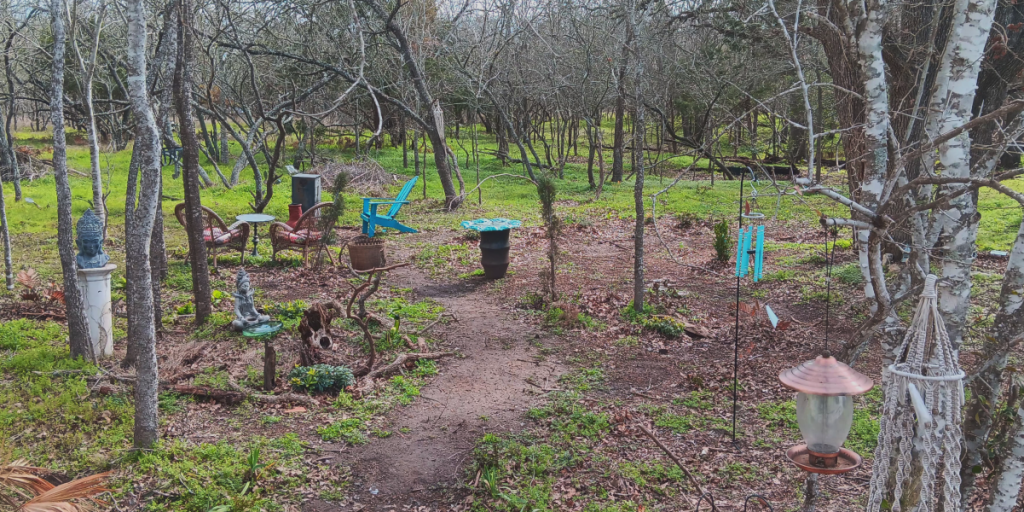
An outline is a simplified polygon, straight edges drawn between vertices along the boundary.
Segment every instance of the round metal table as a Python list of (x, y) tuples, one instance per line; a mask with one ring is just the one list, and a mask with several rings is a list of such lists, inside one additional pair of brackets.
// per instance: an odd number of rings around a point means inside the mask
[(276, 218), (270, 215), (257, 213), (253, 213), (251, 214), (244, 214), (236, 216), (236, 220), (243, 221), (252, 225), (253, 227), (253, 248), (251, 254), (253, 256), (257, 256), (257, 246), (259, 241), (258, 228), (259, 224), (273, 222)]

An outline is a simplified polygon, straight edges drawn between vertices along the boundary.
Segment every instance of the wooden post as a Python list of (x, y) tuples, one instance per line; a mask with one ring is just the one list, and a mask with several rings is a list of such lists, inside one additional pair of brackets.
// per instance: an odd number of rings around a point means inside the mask
[(264, 341), (265, 348), (264, 363), (264, 390), (268, 392), (272, 391), (276, 385), (275, 381), (276, 373), (276, 352), (270, 339)]

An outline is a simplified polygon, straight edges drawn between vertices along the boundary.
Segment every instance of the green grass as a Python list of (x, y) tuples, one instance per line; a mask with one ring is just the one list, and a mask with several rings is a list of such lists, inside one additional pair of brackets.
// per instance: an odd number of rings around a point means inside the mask
[[(0, 435), (11, 457), (28, 459), (32, 464), (69, 475), (81, 475), (113, 470), (118, 474), (111, 485), (118, 500), (130, 492), (147, 492), (153, 488), (143, 482), (158, 482), (166, 493), (148, 498), (146, 510), (162, 512), (179, 511), (206, 512), (214, 507), (225, 506), (232, 511), (255, 510), (282, 511), (287, 504), (297, 505), (304, 499), (298, 488), (306, 483), (305, 444), (293, 433), (278, 438), (248, 437), (242, 446), (225, 442), (193, 444), (182, 440), (165, 441), (146, 451), (132, 451), (133, 409), (131, 392), (107, 395), (91, 394), (85, 379), (96, 371), (89, 363), (69, 359), (63, 327), (51, 322), (15, 320), (0, 324), (0, 398), (6, 406), (0, 410)], [(162, 421), (183, 412), (192, 399), (171, 393), (161, 393), (158, 402)], [(211, 382), (226, 383), (225, 376), (215, 369), (200, 376)], [(262, 471), (257, 476), (247, 475), (252, 454)], [(52, 373), (60, 370), (75, 370), (83, 373)]]
[(353, 445), (357, 445), (364, 444), (368, 441), (365, 432), (367, 426), (363, 420), (359, 418), (348, 418), (334, 422), (325, 426), (317, 427), (317, 432), (324, 441), (331, 442), (340, 440)]
[(768, 426), (772, 428), (782, 428), (791, 432), (795, 431), (799, 431), (796, 414), (795, 401), (791, 400), (783, 402), (764, 402), (757, 405), (757, 410), (759, 418), (768, 422)]
[(863, 275), (859, 266), (857, 263), (850, 263), (833, 269), (832, 273), (839, 282), (849, 285), (857, 285), (863, 283)]
[(868, 392), (855, 398), (853, 425), (845, 446), (866, 458), (872, 458), (877, 442), (880, 429), (879, 422), (883, 401), (882, 390), (881, 386), (875, 386)]
[(420, 394), (420, 389), (428, 377), (436, 375), (438, 371), (435, 361), (429, 360), (416, 361), (415, 367), (405, 375), (394, 376), (384, 385), (379, 387), (372, 393), (358, 400), (346, 392), (340, 392), (334, 404), (342, 413), (341, 417), (328, 424), (317, 427), (316, 432), (325, 441), (330, 442), (341, 441), (355, 445), (367, 443), (369, 434), (379, 435), (384, 430), (375, 424), (380, 416), (398, 406), (410, 405)]
[(702, 410), (709, 410), (713, 408), (714, 393), (708, 390), (691, 391), (686, 397), (674, 399), (673, 403), (677, 405), (682, 405), (691, 408)]
[(224, 370), (212, 367), (206, 368), (202, 373), (193, 378), (194, 386), (204, 386), (222, 390), (231, 390), (228, 378), (228, 373)]
[[(541, 224), (535, 188), (525, 180), (506, 177), (491, 179), (482, 186), (482, 207), (471, 198), (454, 214), (440, 212), (442, 192), (432, 161), (428, 157), (424, 177), (409, 197), (414, 202), (402, 210), (415, 228), (426, 230), (441, 228), (458, 229), (459, 221), (487, 216), (501, 216), (521, 219), (528, 226)], [(39, 207), (23, 202), (7, 201), (13, 240), (15, 267), (34, 267), (45, 277), (60, 280), (59, 264), (56, 254), (56, 194), (52, 175), (23, 184), (24, 197), (32, 198)], [(629, 219), (633, 217), (632, 182), (606, 183), (600, 200), (595, 201), (588, 185), (585, 164), (568, 163), (560, 185), (557, 212), (570, 225), (588, 226), (600, 218)], [(707, 182), (682, 181), (660, 197), (659, 215), (687, 219), (732, 217), (739, 182), (717, 179), (713, 188)], [(980, 193), (981, 222), (978, 240), (979, 251), (1010, 248), (1021, 220), (1021, 210), (1012, 199), (985, 188)], [(102, 151), (101, 168), (110, 174), (107, 204), (110, 214), (108, 252), (119, 267), (115, 275), (123, 276), (125, 186), (131, 147), (116, 153)], [(202, 201), (230, 223), (236, 214), (249, 213), (253, 187), (252, 170), (242, 170), (240, 183), (231, 191), (218, 183), (202, 191)], [(172, 199), (162, 200), (166, 238), (172, 261), (184, 255), (185, 235), (171, 213), (182, 196), (182, 181), (172, 179), (172, 166), (164, 167), (164, 194)], [(777, 216), (782, 221), (798, 220), (810, 224), (816, 216), (814, 209), (835, 206), (822, 197), (807, 196), (807, 206), (785, 197)], [(389, 171), (411, 178), (415, 170), (402, 167), (402, 150), (386, 144), (382, 150), (372, 149), (367, 153)], [(70, 178), (73, 200), (72, 209), (75, 219), (88, 207), (91, 196), (90, 179), (73, 174)], [(275, 195), (265, 212), (286, 219), (290, 185), (287, 177), (275, 186)], [(484, 153), (481, 158), (480, 178), (502, 173), (525, 173), (521, 165), (502, 167), (497, 159)], [(79, 171), (89, 171), (89, 158), (87, 146), (68, 146), (68, 166)], [(16, 132), (18, 143), (45, 147), (51, 133)], [(354, 151), (339, 151), (336, 146), (322, 145), (317, 149), (320, 155), (346, 159), (354, 157)], [(496, 150), (495, 139), (478, 128), (482, 151)], [(358, 208), (348, 208), (340, 223), (358, 225)], [(670, 168), (686, 166), (693, 160), (687, 157), (673, 157), (664, 165)], [(670, 177), (648, 177), (648, 188), (661, 187)], [(467, 253), (462, 263), (475, 266), (475, 251), (457, 249)], [(1024, 179), (1019, 178), (1006, 183), (1015, 190), (1024, 191)], [(240, 154), (240, 146), (232, 140), (229, 144), (233, 158)], [(475, 173), (464, 172), (469, 187), (475, 186)], [(200, 164), (212, 174), (212, 165), (201, 155)], [(463, 137), (467, 137), (473, 128), (463, 127)], [(230, 172), (231, 163), (221, 166), (223, 172)], [(437, 255), (424, 255), (423, 260), (436, 259)], [(283, 159), (291, 161), (290, 148)], [(268, 264), (269, 257), (255, 263)], [(428, 201), (423, 200), (424, 184)], [(238, 257), (225, 255), (225, 261)], [(40, 158), (50, 158), (46, 152)]]
[[(251, 438), (247, 450), (224, 442), (194, 445), (182, 441), (162, 442), (153, 450), (133, 453), (125, 460), (132, 462), (137, 471), (154, 476), (157, 480), (180, 485), (183, 492), (174, 494), (168, 493), (149, 502), (147, 510), (160, 512), (167, 511), (208, 512), (212, 507), (227, 506), (230, 511), (257, 510), (272, 510), (283, 511), (287, 503), (300, 503), (303, 498), (296, 488), (307, 480), (303, 457), (307, 445), (293, 433), (275, 439), (257, 437)], [(249, 457), (254, 454), (258, 470), (253, 475)], [(130, 489), (135, 483), (126, 481), (126, 487)], [(139, 491), (146, 492), (141, 485)]]
[(756, 467), (750, 464), (739, 462), (730, 462), (719, 468), (716, 472), (725, 484), (735, 484), (741, 481), (748, 482), (756, 481), (760, 473)]
[[(457, 229), (460, 221), (485, 216), (502, 216), (522, 219), (527, 226), (540, 224), (535, 188), (528, 181), (507, 177), (494, 178), (482, 186), (483, 205), (478, 207), (472, 199), (452, 215), (439, 211), (441, 187), (432, 163), (428, 161), (424, 177), (410, 196), (413, 202), (402, 211), (417, 229), (428, 230), (442, 227)], [(52, 175), (23, 184), (24, 196), (33, 199), (39, 207), (23, 202), (8, 201), (8, 216), (11, 222), (15, 263), (18, 267), (33, 266), (44, 276), (59, 278), (59, 265), (56, 255), (56, 194)], [(576, 225), (585, 226), (600, 218), (628, 219), (632, 217), (632, 183), (606, 184), (600, 201), (595, 201), (587, 183), (584, 163), (566, 165), (565, 180), (559, 184), (559, 214)], [(683, 181), (661, 197), (666, 203), (658, 210), (664, 215), (691, 214), (699, 218), (730, 214), (739, 183), (721, 179), (712, 189), (704, 183)], [(108, 251), (118, 268), (117, 276), (123, 275), (125, 185), (131, 147), (119, 152), (101, 153), (101, 168), (110, 174), (107, 204), (110, 215)], [(253, 182), (251, 169), (244, 169), (238, 186), (230, 190), (218, 184), (202, 191), (202, 201), (230, 223), (236, 214), (249, 213)], [(162, 201), (168, 249), (179, 259), (184, 253), (184, 232), (172, 215), (174, 206), (182, 196), (182, 181), (172, 179), (172, 166), (164, 167), (164, 194), (171, 198)], [(369, 155), (390, 171), (411, 178), (415, 170), (403, 168), (401, 148), (386, 147), (382, 150), (370, 150)], [(89, 179), (72, 174), (70, 178), (73, 199), (72, 210), (76, 219), (89, 205), (91, 191)], [(280, 218), (287, 218), (289, 182), (287, 176), (276, 185), (274, 197), (264, 212)], [(484, 154), (481, 159), (481, 178), (502, 173), (523, 173), (521, 166), (504, 167), (494, 158)], [(89, 167), (88, 149), (84, 146), (68, 146), (68, 164), (73, 169), (86, 172)], [(807, 208), (793, 208), (788, 202), (780, 213), (780, 219), (812, 219), (815, 213)], [(351, 159), (355, 153), (326, 145), (317, 149), (320, 155)], [(464, 247), (456, 250), (465, 265), (475, 264), (476, 254)], [(359, 211), (349, 207), (340, 222), (357, 226)], [(492, 137), (481, 133), (482, 150), (493, 150), (497, 145)], [(16, 133), (20, 142), (49, 134)], [(440, 254), (425, 254), (421, 260), (445, 258), (443, 248)], [(674, 158), (671, 165), (687, 165), (689, 158)], [(212, 174), (212, 165), (202, 156), (199, 163)], [(240, 147), (233, 140), (230, 144), (233, 157), (240, 153)], [(659, 179), (649, 179), (651, 188), (662, 184)], [(473, 186), (476, 178), (467, 175), (467, 186)], [(423, 184), (427, 190), (428, 201), (423, 201)], [(231, 163), (220, 167), (230, 173)], [(225, 262), (237, 257), (224, 255)]]

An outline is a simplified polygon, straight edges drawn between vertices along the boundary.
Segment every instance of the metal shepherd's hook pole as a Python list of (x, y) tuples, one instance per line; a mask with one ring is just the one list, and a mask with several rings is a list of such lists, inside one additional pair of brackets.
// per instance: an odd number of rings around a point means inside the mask
[[(740, 319), (740, 288), (742, 272), (737, 272), (736, 283), (736, 300), (735, 323), (734, 354), (734, 374), (733, 397), (733, 410), (732, 443), (736, 444), (737, 405), (738, 401), (738, 350)], [(741, 173), (740, 193), (739, 197), (738, 236), (742, 236), (744, 204), (743, 201), (745, 173)], [(738, 251), (736, 256), (738, 260), (741, 256)]]

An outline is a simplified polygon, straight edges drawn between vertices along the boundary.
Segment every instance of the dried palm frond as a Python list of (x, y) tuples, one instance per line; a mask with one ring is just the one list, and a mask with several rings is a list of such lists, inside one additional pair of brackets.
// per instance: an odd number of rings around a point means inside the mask
[(16, 491), (26, 491), (34, 495), (40, 495), (54, 488), (54, 485), (39, 476), (43, 474), (49, 473), (49, 471), (41, 468), (30, 466), (24, 459), (19, 459), (7, 464), (0, 466), (0, 488)]
[(103, 486), (112, 472), (106, 472), (71, 481), (51, 489), (27, 502), (20, 508), (18, 512), (86, 512), (98, 509), (90, 503), (71, 503), (70, 500), (81, 499), (87, 499), (103, 504), (93, 497), (109, 490)]
[(62, 304), (66, 303), (65, 302), (65, 294), (63, 290), (60, 286), (55, 283), (51, 283), (47, 291), (47, 296), (48, 300)]
[(37, 272), (34, 269), (30, 268), (18, 272), (17, 277), (18, 283), (27, 288), (34, 289), (40, 285), (39, 276)]

